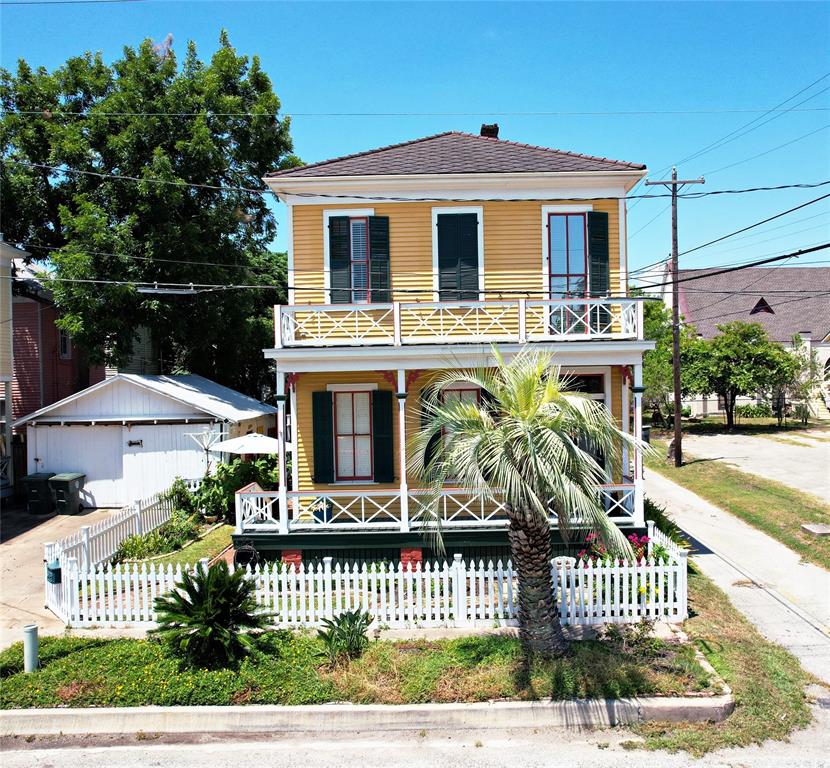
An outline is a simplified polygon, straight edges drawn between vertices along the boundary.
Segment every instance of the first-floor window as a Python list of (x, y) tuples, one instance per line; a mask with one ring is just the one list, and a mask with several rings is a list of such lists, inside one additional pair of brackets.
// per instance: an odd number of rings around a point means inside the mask
[(337, 480), (371, 480), (373, 476), (371, 392), (334, 392), (335, 471)]

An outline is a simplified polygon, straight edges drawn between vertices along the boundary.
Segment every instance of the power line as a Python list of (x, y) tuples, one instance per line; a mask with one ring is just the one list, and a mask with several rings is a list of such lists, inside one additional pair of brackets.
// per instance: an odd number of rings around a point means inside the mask
[(146, 2), (146, 0), (0, 0), (0, 6), (27, 5), (25, 6), (52, 5), (67, 5), (90, 4), (101, 4)]
[(744, 227), (702, 244), (682, 252), (680, 255), (686, 255), (702, 249), (724, 240), (752, 229), (791, 213), (814, 204), (830, 197), (830, 193), (811, 200), (789, 209)]
[(794, 258), (810, 253), (830, 248), (830, 243), (825, 243), (808, 248), (805, 248), (791, 253), (754, 261), (742, 265), (710, 271), (700, 275), (692, 275), (660, 283), (655, 283), (649, 284), (645, 287), (660, 287), (687, 282), (717, 275), (729, 273), (752, 267), (787, 259)]
[(707, 172), (703, 175), (710, 175), (762, 157), (783, 148), (791, 145), (822, 131), (824, 131), (830, 128), (830, 124), (828, 124), (782, 144), (752, 156), (729, 164)]
[[(558, 117), (577, 116), (581, 117), (650, 116), (675, 116), (761, 113), (765, 115), (775, 111), (788, 112), (830, 112), (830, 107), (809, 107), (811, 108), (782, 110), (763, 108), (733, 108), (690, 110), (633, 110), (611, 111), (471, 111), (371, 112), (310, 112), (292, 111), (283, 113), (291, 117), (483, 117), (539, 116), (544, 117)], [(37, 110), (0, 110), (0, 114), (28, 116), (38, 116), (48, 119), (67, 117), (76, 118), (101, 116), (112, 117), (249, 117), (279, 117), (277, 112), (222, 112), (210, 110), (190, 112), (156, 111), (108, 111), (52, 112), (50, 106)], [(0, 0), (0, 5), (25, 4), (44, 5), (48, 2), (8, 2)], [(138, 2), (147, 0), (85, 0), (85, 2)], [(74, 4), (55, 0), (53, 4)]]
[[(273, 194), (270, 189), (260, 189), (238, 186), (205, 184), (166, 179), (139, 177), (121, 174), (112, 174), (25, 161), (14, 158), (3, 158), (3, 162), (8, 162), (23, 166), (54, 171), (58, 173), (88, 175), (107, 180), (131, 181), (137, 183), (150, 183), (180, 187), (197, 188), (223, 192), (242, 192), (254, 194)], [(414, 197), (323, 193), (319, 192), (291, 193), (297, 197), (397, 202), (543, 202), (551, 200), (550, 196), (539, 198), (462, 198)], [(790, 189), (811, 189), (830, 185), (830, 179), (821, 182), (807, 183), (798, 183), (737, 189), (715, 190), (704, 192), (680, 193), (678, 197), (693, 199), (704, 197)], [(655, 199), (671, 197), (671, 193), (652, 194), (632, 196), (567, 197), (568, 200), (588, 201), (647, 199)]]

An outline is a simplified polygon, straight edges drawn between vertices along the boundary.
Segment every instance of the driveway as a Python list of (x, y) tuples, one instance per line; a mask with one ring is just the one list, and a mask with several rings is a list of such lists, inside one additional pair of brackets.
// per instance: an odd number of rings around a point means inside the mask
[(44, 578), (43, 545), (70, 535), (85, 525), (92, 525), (112, 515), (117, 510), (89, 510), (77, 515), (56, 515), (45, 519), (29, 514), (19, 506), (8, 506), (5, 499), (1, 518), (2, 536), (0, 543), (0, 648), (4, 648), (14, 642), (22, 639), (22, 627), (27, 624), (37, 623), (42, 634), (59, 634), (64, 628), (63, 623), (44, 607)]
[(683, 449), (697, 458), (720, 460), (741, 470), (774, 480), (795, 489), (809, 493), (825, 501), (830, 500), (830, 430), (812, 429), (791, 433), (787, 432), (755, 435), (737, 434), (683, 435)]
[(819, 566), (803, 562), (797, 554), (769, 536), (655, 472), (649, 472), (646, 481), (646, 493), (652, 500), (666, 507), (673, 519), (692, 540), (694, 561), (703, 573), (725, 592), (733, 603), (766, 638), (783, 646), (798, 658), (804, 668), (826, 683), (830, 683), (830, 573)]

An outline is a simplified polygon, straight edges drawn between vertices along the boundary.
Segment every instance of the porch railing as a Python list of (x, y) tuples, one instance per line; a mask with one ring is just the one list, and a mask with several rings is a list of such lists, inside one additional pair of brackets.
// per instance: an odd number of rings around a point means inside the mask
[(275, 306), (275, 348), (380, 345), (396, 346), (437, 343), (512, 342), (632, 339), (643, 339), (642, 302), (634, 299), (578, 298), (574, 299), (538, 300), (523, 299), (488, 301), (430, 302), (400, 302), (369, 304), (335, 304)]
[[(246, 487), (236, 493), (236, 533), (268, 532), (281, 534), (304, 531), (395, 530), (404, 532), (436, 525), (446, 528), (506, 527), (508, 523), (504, 500), (467, 493), (460, 489), (446, 488), (436, 498), (426, 490), (410, 489), (405, 495), (397, 490), (382, 490), (290, 491), (285, 494), (285, 504), (281, 507), (278, 492)], [(600, 500), (610, 519), (622, 527), (643, 526), (642, 487), (635, 483), (599, 485)], [(551, 522), (555, 522), (557, 513), (551, 508)], [(575, 519), (572, 524), (579, 525), (581, 521)]]

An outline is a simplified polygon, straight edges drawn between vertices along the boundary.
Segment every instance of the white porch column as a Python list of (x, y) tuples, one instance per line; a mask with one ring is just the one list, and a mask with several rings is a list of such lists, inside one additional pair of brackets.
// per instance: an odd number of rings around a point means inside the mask
[[(643, 380), (642, 363), (638, 363), (633, 366), (634, 378), (633, 392), (634, 396), (634, 407), (633, 420), (634, 436), (638, 441), (642, 441), (642, 410)], [(634, 478), (635, 488), (635, 524), (641, 527), (644, 523), (644, 500), (643, 477), (643, 450), (637, 449), (635, 453)]]
[(5, 381), (4, 386), (5, 416), (4, 429), (4, 440), (7, 459), (6, 471), (9, 484), (13, 485), (14, 480), (13, 451), (12, 440), (13, 442), (12, 425), (13, 418), (12, 411), (12, 381)]
[[(623, 380), (622, 385), (622, 411), (621, 426), (622, 430), (626, 435), (631, 434), (630, 411), (630, 388), (627, 375)], [(629, 447), (624, 443), (622, 451), (623, 481), (628, 477), (631, 469), (630, 464)]]
[(278, 370), (276, 374), (277, 428), (278, 450), (278, 480), (279, 484), (278, 495), (278, 513), (279, 531), (281, 535), (288, 534), (287, 482), (286, 467), (285, 432), (285, 405), (286, 401), (285, 386), (285, 373)]
[(407, 393), (406, 388), (406, 370), (397, 370), (397, 389), (396, 396), (398, 404), (399, 436), (400, 497), (401, 518), (400, 529), (403, 533), (409, 531), (408, 491), (407, 472), (406, 422), (406, 415), (405, 410)]

